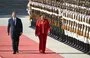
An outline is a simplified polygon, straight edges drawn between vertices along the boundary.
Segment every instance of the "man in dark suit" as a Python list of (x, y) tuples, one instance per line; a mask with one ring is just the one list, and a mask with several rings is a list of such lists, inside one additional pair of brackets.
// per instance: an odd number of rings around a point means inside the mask
[(8, 29), (7, 27), (8, 34), (9, 36), (9, 32), (11, 34), (12, 44), (13, 50), (13, 54), (15, 54), (19, 52), (18, 50), (19, 42), (19, 38), (23, 31), (23, 27), (22, 24), (21, 19), (17, 18), (16, 16), (16, 12), (14, 12), (16, 11), (12, 12), (12, 16), (8, 21)]

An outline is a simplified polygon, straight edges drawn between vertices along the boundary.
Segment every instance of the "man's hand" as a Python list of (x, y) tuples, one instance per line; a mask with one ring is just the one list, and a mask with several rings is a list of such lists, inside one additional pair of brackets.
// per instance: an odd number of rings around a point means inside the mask
[(20, 34), (21, 37), (22, 33), (22, 31)]
[(37, 34), (34, 35), (37, 37)]
[(9, 33), (8, 34), (9, 36)]

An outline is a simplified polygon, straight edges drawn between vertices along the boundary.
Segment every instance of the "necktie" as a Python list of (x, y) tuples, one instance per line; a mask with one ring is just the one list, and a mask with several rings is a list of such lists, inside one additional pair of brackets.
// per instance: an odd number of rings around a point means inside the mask
[(13, 23), (14, 21), (14, 25), (16, 25), (16, 20), (14, 18)]

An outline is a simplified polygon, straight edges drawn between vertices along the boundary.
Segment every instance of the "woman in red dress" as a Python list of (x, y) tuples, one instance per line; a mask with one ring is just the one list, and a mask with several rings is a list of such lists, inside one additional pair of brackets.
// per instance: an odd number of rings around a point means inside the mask
[(39, 37), (39, 49), (40, 53), (45, 53), (46, 45), (46, 43), (48, 32), (50, 28), (49, 22), (46, 18), (45, 20), (45, 16), (43, 15), (40, 17), (41, 18), (36, 21), (36, 26), (35, 35)]

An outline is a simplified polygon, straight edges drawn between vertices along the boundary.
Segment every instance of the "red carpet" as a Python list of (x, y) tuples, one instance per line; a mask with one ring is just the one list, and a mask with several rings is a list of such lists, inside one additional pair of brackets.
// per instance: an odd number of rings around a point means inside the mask
[(7, 28), (2, 26), (0, 28), (0, 57), (3, 58), (64, 58), (61, 56), (57, 54), (59, 53), (56, 53), (48, 49), (46, 49), (46, 54), (43, 54), (39, 53), (38, 48), (38, 44), (34, 41), (23, 35), (20, 37), (20, 43), (19, 50), (20, 50), (18, 54), (12, 54), (11, 40), (10, 36), (8, 36), (7, 32)]

